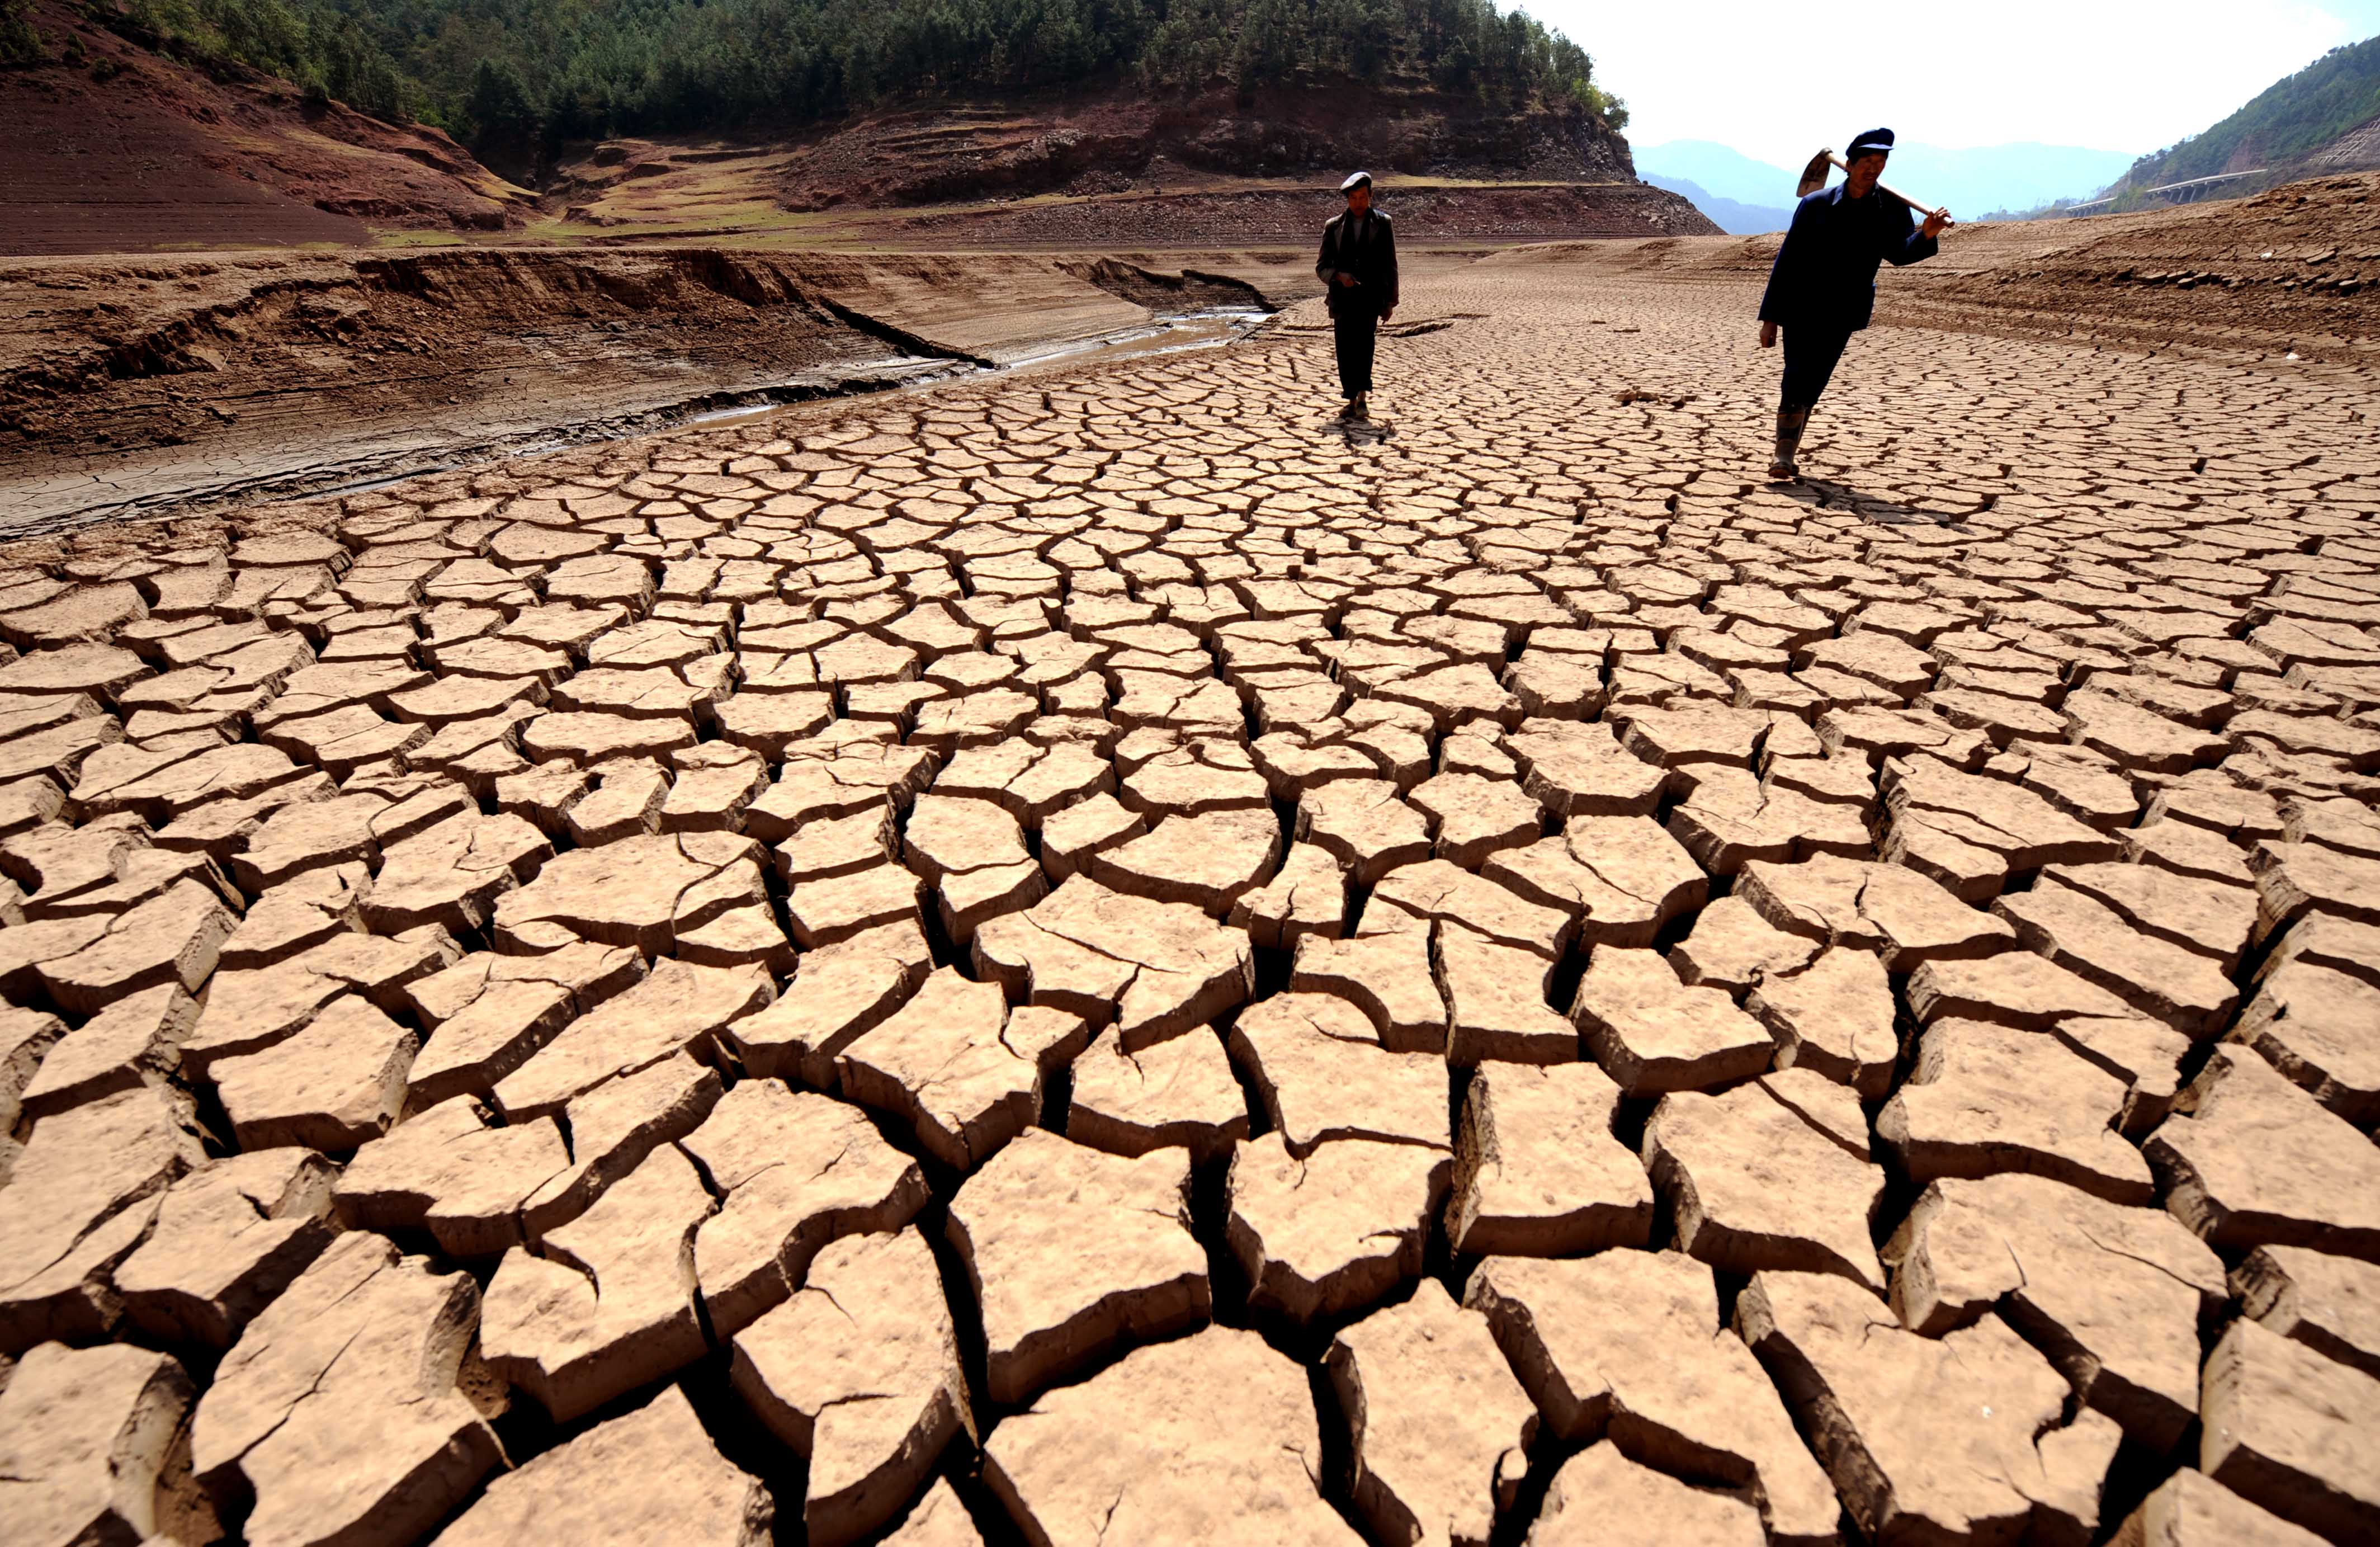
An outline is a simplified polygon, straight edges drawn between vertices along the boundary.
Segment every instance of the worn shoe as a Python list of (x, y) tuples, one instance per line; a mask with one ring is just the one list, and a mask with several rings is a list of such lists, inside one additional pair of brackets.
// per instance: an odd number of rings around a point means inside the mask
[(1368, 420), (1368, 409), (1365, 396), (1359, 395), (1349, 402), (1342, 416), (1345, 420), (1353, 421), (1364, 421)]
[(1799, 476), (1796, 456), (1809, 416), (1810, 409), (1781, 410), (1777, 416), (1775, 447), (1767, 475), (1772, 481), (1795, 481)]

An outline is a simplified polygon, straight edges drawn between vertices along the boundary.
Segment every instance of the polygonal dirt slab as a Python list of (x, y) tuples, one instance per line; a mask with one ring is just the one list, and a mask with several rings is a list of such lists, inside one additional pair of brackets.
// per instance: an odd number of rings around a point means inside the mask
[(2066, 1384), (2046, 1360), (1994, 1315), (1934, 1340), (1893, 1327), (1872, 1294), (1831, 1273), (1757, 1273), (1737, 1301), (1737, 1325), (1797, 1412), (1853, 1520), (1873, 1537), (1985, 1532), (2086, 1538), (2095, 1532), (2102, 1484), (2120, 1438), (2114, 1421), (2088, 1411), (2061, 1427)]
[(665, 1538), (704, 1547), (756, 1547), (768, 1541), (773, 1509), (768, 1488), (721, 1456), (682, 1392), (673, 1385), (632, 1413), (606, 1421), (492, 1483), (484, 1496), (436, 1539), (457, 1547), (502, 1544), (552, 1531), (577, 1541), (628, 1544)]
[(827, 1247), (811, 1261), (803, 1288), (735, 1337), (733, 1383), (753, 1414), (776, 1436), (808, 1458), (808, 1492), (803, 1517), (812, 1541), (844, 1542), (871, 1533), (901, 1508), (962, 1429), (974, 1434), (959, 1351), (934, 1256), (922, 1236), (910, 1228), (898, 1234), (850, 1236)]
[(1579, 1261), (1544, 1261), (1491, 1257), (1473, 1273), (1464, 1303), (1483, 1312), (1512, 1368), (1554, 1433), (1568, 1441), (1592, 1440), (1607, 1434), (1630, 1459), (1712, 1485), (1746, 1489), (1776, 1542), (1833, 1541), (1840, 1506), (1758, 1363), (1734, 1333), (1722, 1327), (1711, 1270), (1681, 1255), (1620, 1249)]
[(1027, 1130), (968, 1179), (949, 1206), (949, 1236), (968, 1271), (989, 1345), (988, 1392), (997, 1403), (1017, 1403), (1127, 1337), (1145, 1340), (1206, 1322), (1210, 1309), (1206, 1257), (1189, 1230), (1187, 1152), (1165, 1148), (1134, 1159), (1110, 1155), (1035, 1127)]
[(1484, 1317), (1456, 1305), (1437, 1280), (1428, 1279), (1405, 1304), (1378, 1311), (1337, 1334), (1326, 1360), (1354, 1453), (1353, 1502), (1374, 1530), (1392, 1540), (1442, 1541), (1484, 1547), (1499, 1511), (1507, 1506), (1526, 1466), (1524, 1453), (1535, 1435), (1538, 1415), (1497, 1349)]
[(1042, 1395), (1032, 1407), (1002, 1421), (986, 1445), (984, 1478), (1022, 1529), (1036, 1539), (1069, 1547), (1149, 1547), (1183, 1540), (1248, 1545), (1286, 1541), (1353, 1545), (1361, 1540), (1319, 1495), (1322, 1444), (1305, 1374), (1252, 1333), (1220, 1327), (1136, 1351), (1087, 1383)]

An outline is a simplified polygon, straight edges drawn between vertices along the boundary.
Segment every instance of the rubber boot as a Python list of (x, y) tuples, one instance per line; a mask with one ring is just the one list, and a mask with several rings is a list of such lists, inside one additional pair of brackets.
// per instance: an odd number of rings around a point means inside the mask
[(1776, 445), (1768, 477), (1773, 481), (1786, 481), (1799, 479), (1796, 453), (1812, 410), (1805, 408), (1779, 410), (1776, 420)]

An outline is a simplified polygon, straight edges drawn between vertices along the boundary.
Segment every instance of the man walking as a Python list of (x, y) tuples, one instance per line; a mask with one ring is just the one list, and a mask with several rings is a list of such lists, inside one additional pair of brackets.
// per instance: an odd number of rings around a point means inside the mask
[(1389, 320), (1399, 301), (1398, 271), (1392, 233), (1388, 216), (1371, 209), (1371, 177), (1359, 170), (1342, 183), (1347, 209), (1326, 224), (1316, 273), (1327, 287), (1327, 305), (1333, 322), (1338, 371), (1346, 403), (1342, 418), (1359, 420), (1367, 419), (1378, 325)]
[(1784, 363), (1770, 480), (1790, 481), (1799, 478), (1796, 453), (1812, 409), (1829, 379), (1852, 333), (1867, 328), (1873, 317), (1876, 274), (1881, 262), (1905, 266), (1937, 254), (1939, 233), (1952, 222), (1946, 209), (1931, 212), (1919, 228), (1908, 205), (1876, 189), (1895, 140), (1891, 130), (1880, 128), (1857, 136), (1846, 154), (1847, 181), (1801, 200), (1778, 253), (1759, 311), (1761, 348), (1776, 347), (1782, 329)]

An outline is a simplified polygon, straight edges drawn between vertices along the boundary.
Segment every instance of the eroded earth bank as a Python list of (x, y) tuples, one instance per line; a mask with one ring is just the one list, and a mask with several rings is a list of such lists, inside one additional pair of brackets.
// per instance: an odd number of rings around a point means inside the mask
[(984, 1541), (2363, 1542), (2380, 1518), (2380, 480), (2369, 362), (2353, 351), (2123, 347), (2048, 330), (1884, 327), (1856, 342), (1789, 490), (1759, 481), (1773, 376), (1746, 323), (1755, 276), (1609, 250), (1487, 258), (1415, 281), (1369, 426), (1332, 420), (1328, 332), (1308, 301), (1232, 347), (963, 380), (496, 461), (363, 492), (18, 541), (0, 577), (0, 1511), (10, 1542)]

